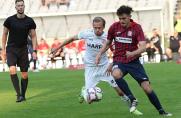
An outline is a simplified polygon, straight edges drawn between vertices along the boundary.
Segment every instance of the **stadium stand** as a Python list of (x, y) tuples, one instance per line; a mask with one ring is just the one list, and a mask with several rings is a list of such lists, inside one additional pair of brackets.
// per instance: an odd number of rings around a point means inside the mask
[[(34, 18), (37, 24), (37, 30), (39, 39), (43, 35), (44, 35), (49, 38), (52, 38), (56, 36), (59, 37), (65, 37), (67, 36), (76, 34), (79, 30), (90, 27), (91, 23), (91, 18), (94, 16), (100, 15), (106, 18), (107, 22), (108, 22), (107, 25), (110, 25), (113, 21), (117, 20), (115, 14), (114, 14), (116, 10), (119, 6), (123, 4), (132, 6), (136, 11), (140, 11), (140, 12), (133, 15), (133, 18), (144, 26), (144, 30), (147, 32), (154, 27), (160, 27), (161, 23), (159, 16), (160, 16), (160, 12), (159, 11), (164, 7), (166, 7), (166, 0), (110, 0), (56, 0), (26, 0), (25, 3), (26, 7), (25, 11), (26, 13)], [(12, 0), (1, 0), (0, 5), (1, 10), (0, 13), (0, 22), (3, 22), (6, 17), (15, 13), (14, 6), (14, 1)], [(174, 7), (174, 9), (178, 9), (180, 4), (179, 0), (173, 0)], [(168, 13), (164, 13), (165, 17), (168, 17)], [(168, 29), (170, 25), (165, 25), (166, 29)], [(147, 23), (148, 19), (150, 22), (150, 18), (152, 23), (148, 22)], [(168, 11), (168, 7), (167, 10), (164, 11)], [(155, 19), (159, 19), (159, 21), (157, 20)]]
[[(26, 9), (25, 7), (25, 13), (30, 16), (33, 17), (37, 25), (37, 36), (40, 41), (41, 37), (45, 38), (50, 45), (54, 38), (58, 37), (61, 41), (68, 37), (72, 36), (76, 34), (81, 30), (91, 27), (91, 22), (94, 16), (101, 16), (106, 19), (107, 24), (105, 28), (106, 32), (108, 28), (114, 21), (118, 20), (115, 12), (117, 8), (121, 5), (127, 5), (132, 6), (135, 11), (133, 14), (133, 19), (141, 24), (146, 34), (149, 34), (154, 27), (158, 28), (161, 32), (161, 34), (164, 38), (164, 32), (171, 32), (172, 21), (167, 18), (173, 15), (168, 12), (170, 11), (169, 4), (169, 0), (25, 0)], [(14, 4), (14, 0), (1, 0), (0, 5), (0, 23), (3, 24), (4, 20), (9, 16), (15, 14)], [(176, 15), (180, 14), (181, 0), (172, 0), (172, 4), (171, 11)], [(2, 35), (2, 24), (0, 30), (0, 35)]]
[[(110, 0), (72, 0), (68, 1), (64, 0), (26, 0), (26, 12), (31, 14), (32, 13), (37, 13), (52, 12), (50, 13), (73, 11), (78, 11), (97, 10), (102, 10), (115, 9), (119, 7), (122, 4), (128, 5), (134, 7), (132, 8), (145, 7), (151, 7), (162, 6), (162, 8), (164, 4), (161, 4), (163, 0)], [(14, 1), (12, 0), (1, 0), (0, 7), (1, 8), (0, 15), (10, 15), (13, 11), (14, 13)]]

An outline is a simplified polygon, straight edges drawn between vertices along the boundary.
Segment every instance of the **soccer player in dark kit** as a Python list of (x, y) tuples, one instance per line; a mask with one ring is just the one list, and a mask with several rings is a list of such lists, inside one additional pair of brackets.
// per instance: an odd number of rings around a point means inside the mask
[[(17, 98), (16, 102), (20, 102), (26, 100), (25, 97), (26, 90), (28, 85), (28, 73), (29, 61), (28, 57), (27, 40), (28, 35), (30, 35), (32, 40), (34, 52), (33, 55), (35, 59), (36, 57), (36, 46), (37, 40), (36, 33), (35, 28), (36, 30), (36, 25), (32, 18), (29, 17), (24, 14), (24, 7), (25, 9), (24, 1), (22, 0), (15, 0), (15, 6), (17, 13), (14, 15), (9, 17), (5, 20), (4, 25), (2, 39), (2, 49), (3, 57), (7, 59), (7, 63), (9, 67), (10, 75), (13, 85), (17, 94)], [(20, 67), (21, 75), (21, 88), (20, 90), (19, 80), (17, 74), (16, 66), (18, 66)], [(8, 40), (7, 38), (8, 36)]]
[(143, 31), (140, 25), (135, 22), (131, 19), (131, 12), (133, 11), (131, 7), (122, 5), (117, 11), (117, 13), (119, 20), (119, 21), (112, 24), (109, 29), (108, 32), (108, 36), (107, 41), (98, 54), (97, 53), (96, 60), (96, 64), (99, 64), (100, 58), (103, 53), (109, 48), (112, 43), (113, 39), (114, 40), (115, 48), (113, 58), (112, 74), (116, 81), (118, 85), (129, 98), (130, 98), (131, 102), (135, 100), (131, 92), (127, 91), (126, 92), (127, 86), (122, 86), (122, 83), (123, 77), (129, 73), (139, 84), (142, 88), (146, 94), (150, 101), (154, 106), (156, 108), (160, 115), (167, 116), (172, 116), (172, 114), (170, 113), (165, 112), (156, 94), (153, 90), (150, 83), (149, 79), (142, 65), (139, 60), (139, 56), (144, 52), (146, 51), (146, 42)]

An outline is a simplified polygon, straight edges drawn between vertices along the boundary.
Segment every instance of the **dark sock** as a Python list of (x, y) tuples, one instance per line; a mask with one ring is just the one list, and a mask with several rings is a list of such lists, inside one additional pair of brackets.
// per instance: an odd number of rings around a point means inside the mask
[(22, 96), (25, 97), (26, 92), (28, 84), (28, 78), (26, 79), (21, 79), (21, 86)]
[(36, 68), (36, 59), (33, 59), (34, 67), (34, 71)]
[(154, 92), (153, 90), (151, 93), (147, 94), (148, 97), (150, 101), (159, 112), (159, 113), (163, 111), (164, 111), (157, 96)]
[(17, 96), (20, 96), (21, 95), (20, 91), (19, 80), (17, 74), (11, 74), (13, 75), (9, 75), (11, 76), (11, 80), (13, 84), (15, 90), (17, 94)]
[(117, 79), (116, 82), (121, 90), (125, 93), (132, 103), (133, 100), (137, 100), (136, 99), (129, 88), (129, 87), (126, 81), (122, 78), (121, 79)]

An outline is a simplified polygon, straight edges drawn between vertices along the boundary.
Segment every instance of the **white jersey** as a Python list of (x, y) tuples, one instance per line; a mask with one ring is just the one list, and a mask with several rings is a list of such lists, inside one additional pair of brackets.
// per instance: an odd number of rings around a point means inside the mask
[[(90, 29), (83, 31), (78, 34), (78, 38), (80, 39), (84, 39), (85, 41), (85, 49), (84, 62), (85, 66), (96, 66), (95, 62), (96, 56), (102, 47), (105, 42), (106, 42), (107, 38), (107, 33), (104, 32), (101, 36), (96, 36), (93, 29)], [(103, 56), (101, 57), (99, 65), (101, 65), (99, 66), (107, 64), (109, 63), (108, 58), (106, 54), (106, 53), (101, 55)]]

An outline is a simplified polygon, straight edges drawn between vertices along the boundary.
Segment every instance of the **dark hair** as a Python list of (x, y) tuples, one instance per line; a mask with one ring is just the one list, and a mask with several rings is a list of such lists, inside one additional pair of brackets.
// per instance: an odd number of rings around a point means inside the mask
[(133, 11), (133, 9), (132, 8), (128, 6), (123, 5), (121, 6), (117, 9), (117, 15), (119, 16), (123, 14), (125, 14), (130, 15)]
[(24, 3), (24, 0), (15, 0), (15, 5), (18, 1), (19, 2), (23, 1)]
[(105, 27), (106, 21), (105, 22), (104, 18), (100, 17), (96, 17), (93, 19), (93, 23), (96, 22), (102, 22), (103, 26), (104, 27)]

